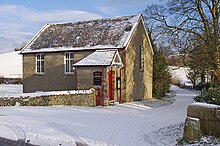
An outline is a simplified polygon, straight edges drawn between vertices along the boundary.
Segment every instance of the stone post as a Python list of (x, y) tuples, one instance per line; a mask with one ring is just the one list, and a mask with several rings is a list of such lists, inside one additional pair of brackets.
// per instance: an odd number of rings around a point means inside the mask
[(184, 129), (184, 133), (183, 137), (187, 142), (191, 143), (197, 140), (201, 137), (202, 133), (201, 135), (200, 122), (201, 121), (197, 118), (187, 117), (185, 123)]

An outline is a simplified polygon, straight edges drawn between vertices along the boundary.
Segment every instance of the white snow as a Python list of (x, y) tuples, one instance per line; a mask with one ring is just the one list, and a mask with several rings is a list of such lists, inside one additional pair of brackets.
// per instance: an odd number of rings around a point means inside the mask
[(40, 91), (32, 93), (23, 93), (23, 85), (0, 84), (0, 98), (8, 98), (15, 97), (13, 98), (24, 97), (35, 97), (39, 96), (56, 95), (60, 95), (77, 94), (85, 94), (92, 93), (92, 90), (94, 89), (86, 90), (76, 90), (60, 91), (52, 91), (44, 92)]
[(171, 74), (173, 79), (177, 79), (180, 83), (182, 85), (188, 86), (192, 86), (192, 84), (190, 80), (189, 80), (187, 76), (189, 72), (190, 68), (185, 67), (181, 67), (171, 66), (170, 65), (169, 70)]
[(140, 13), (138, 16), (137, 14), (137, 16), (132, 18), (130, 21), (132, 23), (132, 27), (131, 31), (127, 32), (126, 31), (120, 42), (120, 45), (124, 44), (123, 45), (123, 47), (127, 47), (125, 46), (128, 45), (129, 40), (130, 40), (132, 35), (138, 24), (138, 20), (140, 19), (141, 15)]
[(199, 122), (197, 121), (201, 120), (199, 118), (187, 117), (187, 118), (191, 120)]
[(4, 84), (0, 84), (0, 98), (5, 97), (20, 97), (21, 93), (22, 95), (23, 90), (23, 86), (21, 85), (12, 85)]
[(192, 144), (185, 144), (184, 142), (183, 146), (220, 146), (220, 138), (215, 137), (211, 136), (202, 136), (198, 141)]
[(154, 108), (144, 107), (137, 105), (133, 102), (132, 103), (120, 104), (114, 106), (104, 107), (77, 107), (73, 106), (65, 107), (60, 106), (48, 107), (0, 107), (0, 137), (4, 137), (17, 140), (18, 139), (30, 140), (30, 143), (47, 146), (52, 145), (62, 145), (69, 146), (75, 145), (74, 141), (83, 142), (93, 146), (109, 145), (132, 146), (136, 145), (139, 146), (149, 146), (153, 145), (157, 146), (166, 145), (172, 145), (176, 144), (176, 139), (179, 139), (182, 135), (182, 124), (185, 120), (187, 106), (193, 102), (193, 96), (195, 96), (195, 92), (193, 90), (181, 89), (176, 86), (172, 86), (172, 88), (177, 94), (175, 102), (171, 105)]
[(76, 66), (86, 66), (90, 65), (88, 66), (99, 65), (105, 65), (110, 66), (112, 62), (117, 50), (98, 50), (96, 51), (83, 59), (73, 65)]
[(220, 110), (220, 106), (218, 105), (205, 103), (198, 102), (190, 104), (194, 106), (199, 106), (211, 108), (219, 108)]
[(116, 47), (112, 45), (101, 45), (91, 46), (87, 45), (89, 46), (79, 47), (61, 47), (47, 48), (43, 48), (36, 50), (34, 50), (28, 49), (22, 52), (23, 53), (32, 53), (47, 52), (58, 52), (69, 51), (73, 51), (88, 50), (93, 50), (108, 49), (118, 49), (122, 47)]
[(9, 78), (21, 78), (22, 76), (22, 55), (19, 54), (19, 52), (12, 52), (8, 53), (0, 54), (0, 77)]

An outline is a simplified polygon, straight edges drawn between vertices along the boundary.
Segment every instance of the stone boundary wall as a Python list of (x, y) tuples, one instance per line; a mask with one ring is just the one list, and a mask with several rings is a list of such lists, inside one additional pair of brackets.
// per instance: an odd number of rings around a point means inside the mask
[(6, 78), (0, 77), (0, 84), (22, 84), (22, 78)]
[(212, 104), (200, 103), (194, 103), (190, 105), (189, 104), (187, 111), (187, 116), (185, 125), (184, 130), (184, 138), (189, 141), (194, 141), (200, 137), (202, 135), (206, 135), (220, 137), (220, 106)]
[(72, 94), (53, 95), (45, 95), (33, 97), (23, 97), (13, 98), (15, 97), (7, 98), (0, 98), (0, 106), (13, 106), (17, 105), (24, 106), (47, 106), (60, 105), (64, 105), (71, 106), (69, 105), (80, 106), (96, 106), (96, 95), (95, 90), (90, 90), (93, 92)]

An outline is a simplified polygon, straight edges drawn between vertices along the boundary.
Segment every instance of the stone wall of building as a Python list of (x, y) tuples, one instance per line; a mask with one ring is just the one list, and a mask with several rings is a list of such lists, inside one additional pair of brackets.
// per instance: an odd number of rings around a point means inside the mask
[[(140, 19), (138, 24), (132, 35), (131, 39), (129, 40), (128, 45), (126, 48), (126, 64), (124, 70), (125, 68), (125, 85), (126, 91), (125, 95), (126, 97), (125, 101), (141, 100), (143, 99), (152, 98), (152, 87), (153, 67), (153, 54), (151, 46), (149, 39), (149, 37), (145, 29), (144, 23), (142, 19)], [(142, 53), (141, 49), (142, 47), (143, 51)], [(139, 59), (142, 58), (143, 56), (143, 59)]]
[(101, 88), (101, 85), (94, 85), (94, 72), (101, 72), (102, 74), (102, 67), (98, 67), (94, 66), (92, 67), (76, 67), (77, 81), (76, 79), (77, 85), (77, 89), (81, 90), (85, 90), (89, 89), (93, 87), (94, 88)]
[[(76, 73), (65, 73), (64, 64), (65, 66), (65, 52), (55, 52), (51, 53), (44, 53), (44, 74), (37, 74), (36, 71), (36, 54), (23, 54), (23, 92), (28, 93), (26, 92), (45, 91), (53, 91), (70, 90), (77, 89), (77, 81), (76, 83), (77, 78)], [(91, 51), (72, 51), (74, 54), (74, 62), (76, 62), (87, 56), (93, 52)]]

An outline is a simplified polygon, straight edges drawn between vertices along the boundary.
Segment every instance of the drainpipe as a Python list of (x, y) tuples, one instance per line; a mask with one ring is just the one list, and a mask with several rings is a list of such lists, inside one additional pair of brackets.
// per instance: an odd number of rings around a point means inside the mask
[(126, 65), (126, 50), (124, 53), (124, 65)]
[(102, 106), (104, 106), (104, 65), (102, 68)]
[[(124, 57), (123, 60), (124, 60), (124, 66), (121, 68), (121, 72), (120, 73), (122, 73), (122, 70), (124, 72), (123, 74), (124, 77), (123, 77), (124, 80), (126, 76), (126, 73), (125, 70), (126, 70), (126, 64), (127, 62), (126, 62), (126, 50), (123, 51)], [(126, 95), (126, 81), (124, 82), (124, 85), (125, 85), (124, 91)], [(120, 89), (120, 93), (123, 94), (121, 93), (122, 92), (122, 88)], [(121, 96), (120, 98), (122, 98)], [(122, 76), (121, 79), (122, 79)], [(125, 95), (125, 96), (127, 96)], [(122, 96), (122, 95), (121, 95)], [(122, 102), (122, 101), (121, 102)]]
[(122, 67), (120, 67), (120, 103), (122, 103)]

